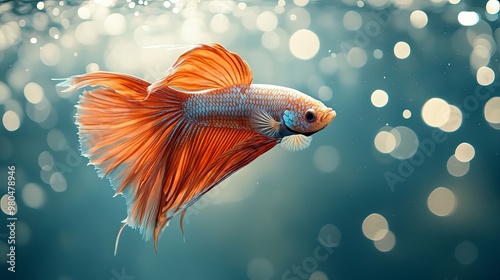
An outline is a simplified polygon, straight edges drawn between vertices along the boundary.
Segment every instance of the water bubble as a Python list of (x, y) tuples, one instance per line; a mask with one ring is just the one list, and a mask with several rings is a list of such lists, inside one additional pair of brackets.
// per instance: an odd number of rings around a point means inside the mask
[(278, 24), (278, 20), (275, 14), (269, 11), (265, 11), (263, 12), (257, 16), (256, 20), (256, 24), (258, 28), (262, 31), (266, 32), (274, 30), (277, 26)]
[(348, 11), (348, 12), (344, 14), (343, 20), (343, 24), (346, 29), (353, 31), (358, 30), (362, 25), (362, 19), (360, 14), (354, 11)]
[(324, 272), (320, 271), (316, 271), (314, 272), (310, 275), (308, 280), (328, 280), (328, 278), (326, 274)]
[(495, 75), (494, 71), (490, 68), (485, 66), (478, 68), (476, 77), (478, 83), (483, 86), (487, 86), (491, 84), (495, 79)]
[(455, 257), (457, 261), (464, 265), (468, 265), (474, 263), (477, 258), (478, 254), (478, 252), (477, 248), (472, 242), (465, 240), (458, 244), (455, 250)]
[(377, 213), (373, 213), (365, 218), (362, 224), (362, 230), (364, 235), (369, 239), (374, 241), (383, 239), (389, 231), (388, 223), (386, 219), (381, 215)]
[(487, 101), (484, 108), (484, 115), (486, 120), (491, 124), (496, 124), (494, 125), (500, 124), (500, 97), (493, 97)]
[(456, 155), (452, 155), (447, 162), (447, 169), (450, 174), (456, 177), (460, 177), (465, 175), (468, 171), (470, 166), (469, 162), (463, 162), (458, 160), (455, 156)]
[(274, 268), (272, 263), (268, 260), (264, 258), (254, 258), (254, 259), (250, 261), (247, 267), (247, 274), (250, 280), (265, 280), (272, 279), (272, 278), (274, 274)]
[(217, 33), (223, 33), (227, 32), (229, 28), (230, 22), (228, 18), (225, 14), (219, 13), (215, 15), (214, 15), (211, 20), (210, 22), (210, 26), (213, 31)]
[(427, 202), (428, 207), (430, 211), (434, 214), (438, 216), (447, 216), (451, 215), (454, 211), (456, 207), (456, 199), (454, 193), (448, 189), (443, 187), (439, 187), (434, 189), (428, 197)]
[(332, 172), (338, 168), (340, 161), (340, 156), (337, 150), (331, 146), (325, 145), (319, 147), (315, 152), (313, 157), (313, 161), (317, 169), (323, 172), (327, 173)]
[(377, 150), (382, 153), (389, 153), (393, 151), (396, 146), (396, 140), (395, 136), (391, 133), (387, 131), (380, 131), (376, 136), (374, 142), (374, 144)]
[(396, 140), (396, 146), (393, 151), (390, 152), (390, 155), (398, 159), (406, 159), (411, 157), (415, 154), (417, 150), (419, 145), (419, 141), (417, 136), (414, 131), (407, 127), (403, 126), (399, 126), (392, 129), (389, 133), (393, 134)]
[(416, 10), (412, 12), (410, 16), (410, 21), (412, 25), (413, 26), (418, 29), (422, 29), (423, 28), (427, 25), (428, 21), (428, 18), (426, 13), (420, 10)]
[(371, 101), (374, 106), (379, 108), (384, 107), (387, 103), (389, 99), (388, 94), (383, 90), (378, 89), (374, 91), (371, 96)]
[(30, 103), (35, 104), (39, 103), (42, 99), (44, 95), (44, 93), (43, 88), (38, 84), (33, 82), (29, 82), (24, 88), (24, 95), (25, 97)]
[(478, 23), (480, 18), (479, 19), (479, 15), (475, 12), (471, 11), (461, 11), (458, 15), (458, 20), (461, 25), (466, 26), (472, 26)]
[(405, 109), (402, 114), (403, 118), (408, 119), (410, 118), (412, 114), (410, 110), (406, 109)]
[(439, 127), (442, 130), (446, 132), (453, 132), (457, 130), (461, 126), (462, 122), (462, 115), (461, 110), (457, 107), (453, 105), (449, 105), (450, 109), (450, 116), (447, 122)]
[(2, 120), (4, 126), (6, 130), (11, 131), (16, 131), (20, 126), (20, 119), (17, 113), (13, 111), (9, 110), (4, 113)]
[(377, 240), (374, 240), (374, 244), (376, 248), (377, 249), (382, 252), (387, 252), (391, 251), (394, 247), (396, 243), (396, 239), (395, 236), (392, 231), (389, 230), (385, 236), (381, 239)]
[(411, 50), (409, 44), (405, 42), (401, 41), (397, 43), (396, 43), (394, 47), (394, 53), (397, 58), (402, 59), (406, 59), (410, 54)]
[(41, 48), (40, 53), (40, 59), (45, 65), (50, 66), (54, 66), (60, 61), (61, 55), (59, 48), (56, 44), (52, 43), (47, 43)]
[(22, 190), (22, 199), (25, 204), (29, 207), (37, 209), (42, 207), (45, 203), (45, 194), (41, 187), (37, 184), (33, 183), (27, 183)]
[(431, 98), (423, 105), (422, 110), (422, 117), (425, 123), (430, 126), (435, 127), (439, 127), (445, 125), (448, 121), (450, 117), (451, 112), (449, 104), (445, 100), (438, 98)]
[(301, 29), (292, 34), (289, 41), (289, 47), (293, 55), (298, 58), (303, 60), (307, 60), (313, 58), (317, 53), (319, 51), (320, 43), (318, 36), (313, 32), (307, 29)]

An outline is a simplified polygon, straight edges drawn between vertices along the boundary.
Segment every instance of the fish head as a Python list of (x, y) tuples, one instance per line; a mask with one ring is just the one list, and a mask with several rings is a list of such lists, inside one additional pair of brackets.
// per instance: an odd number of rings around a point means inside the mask
[(321, 130), (330, 124), (331, 121), (336, 117), (336, 113), (332, 108), (325, 106), (322, 102), (304, 94), (301, 95), (301, 96), (289, 104), (288, 108), (284, 111), (282, 121), (289, 135), (298, 134), (309, 136)]

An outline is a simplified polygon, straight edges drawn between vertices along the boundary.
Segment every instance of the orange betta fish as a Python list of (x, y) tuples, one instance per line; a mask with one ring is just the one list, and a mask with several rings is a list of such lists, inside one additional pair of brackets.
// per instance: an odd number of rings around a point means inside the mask
[(95, 72), (71, 77), (59, 85), (69, 87), (64, 91), (71, 91), (88, 86), (100, 88), (84, 92), (77, 106), (76, 120), (82, 152), (98, 170), (100, 176), (109, 178), (116, 192), (126, 198), (127, 216), (118, 234), (115, 253), (120, 233), (126, 225), (138, 229), (146, 241), (153, 237), (156, 251), (159, 236), (170, 219), (179, 214), (182, 232), (182, 220), (186, 210), (204, 194), (232, 174), (278, 144), (289, 150), (300, 150), (310, 145), (311, 135), (326, 127), (335, 118), (336, 113), (321, 102), (294, 89), (272, 85), (252, 84), (252, 73), (247, 63), (234, 53), (217, 44), (203, 44), (195, 47), (181, 55), (164, 77), (153, 84), (133, 76), (106, 72)]

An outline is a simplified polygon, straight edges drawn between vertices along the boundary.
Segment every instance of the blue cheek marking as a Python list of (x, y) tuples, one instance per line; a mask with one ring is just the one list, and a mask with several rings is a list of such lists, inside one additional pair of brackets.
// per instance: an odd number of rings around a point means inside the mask
[(292, 111), (288, 110), (285, 110), (284, 113), (283, 120), (284, 118), (285, 125), (289, 127), (290, 128), (294, 128), (295, 124), (295, 115)]

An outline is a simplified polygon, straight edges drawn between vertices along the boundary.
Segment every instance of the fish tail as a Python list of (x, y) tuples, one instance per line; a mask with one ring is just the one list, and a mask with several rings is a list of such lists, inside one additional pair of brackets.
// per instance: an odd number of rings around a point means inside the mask
[(151, 93), (148, 89), (150, 83), (132, 76), (103, 72), (96, 72), (69, 78), (60, 85), (70, 87), (66, 90), (74, 90), (88, 86), (101, 86), (96, 89), (84, 92), (77, 106), (76, 123), (78, 127), (82, 154), (90, 159), (90, 164), (94, 165), (101, 177), (106, 177), (110, 180), (117, 195), (121, 194), (125, 197), (127, 205), (127, 215), (126, 222), (119, 232), (127, 225), (133, 228), (138, 228), (144, 239), (148, 240), (154, 237), (155, 241), (155, 248), (158, 235), (158, 224), (160, 220), (164, 225), (166, 217), (159, 217), (161, 210), (162, 190), (168, 179), (164, 171), (165, 165), (168, 161), (168, 151), (172, 150), (171, 139), (179, 122), (183, 120), (182, 109), (182, 104), (186, 97), (184, 93), (173, 90), (162, 90)]

